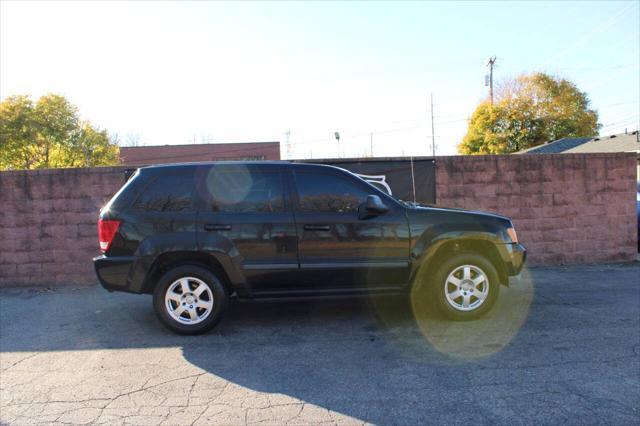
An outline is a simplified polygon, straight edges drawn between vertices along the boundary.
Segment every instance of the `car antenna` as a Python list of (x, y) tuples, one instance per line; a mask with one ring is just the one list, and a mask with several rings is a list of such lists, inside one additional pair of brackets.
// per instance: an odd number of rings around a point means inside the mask
[(416, 198), (415, 181), (414, 170), (413, 161), (413, 157), (411, 156), (410, 155), (411, 174), (412, 181), (413, 197), (414, 205), (417, 204)]

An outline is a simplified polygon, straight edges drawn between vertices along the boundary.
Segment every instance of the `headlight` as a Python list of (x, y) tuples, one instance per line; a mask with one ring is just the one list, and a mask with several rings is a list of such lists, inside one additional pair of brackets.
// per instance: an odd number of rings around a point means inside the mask
[(509, 227), (508, 229), (507, 227), (507, 233), (513, 243), (518, 243), (518, 238), (515, 230), (513, 227)]

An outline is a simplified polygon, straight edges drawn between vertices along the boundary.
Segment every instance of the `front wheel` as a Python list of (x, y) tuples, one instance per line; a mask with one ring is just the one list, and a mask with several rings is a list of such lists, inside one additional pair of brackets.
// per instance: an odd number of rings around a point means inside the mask
[(475, 253), (462, 253), (444, 262), (437, 270), (431, 289), (434, 293), (436, 303), (440, 312), (450, 319), (455, 320), (472, 320), (480, 317), (490, 310), (497, 299), (500, 285), (497, 272), (492, 263), (485, 258)]
[(228, 305), (228, 299), (223, 284), (211, 271), (196, 265), (183, 265), (170, 270), (163, 275), (154, 290), (153, 298), (154, 308), (157, 316), (166, 327), (180, 334), (199, 334), (210, 330), (220, 321)]

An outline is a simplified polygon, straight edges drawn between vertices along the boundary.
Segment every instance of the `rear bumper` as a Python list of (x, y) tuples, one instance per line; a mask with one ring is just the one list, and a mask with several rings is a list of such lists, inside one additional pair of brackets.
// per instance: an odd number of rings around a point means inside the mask
[(95, 271), (101, 285), (106, 289), (112, 291), (120, 291), (133, 292), (129, 287), (129, 281), (130, 273), (136, 260), (136, 257), (112, 257), (100, 256), (93, 259)]

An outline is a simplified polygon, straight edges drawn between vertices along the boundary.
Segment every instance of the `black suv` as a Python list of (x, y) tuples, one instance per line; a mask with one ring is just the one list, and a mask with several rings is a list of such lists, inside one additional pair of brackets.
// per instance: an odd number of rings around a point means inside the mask
[(104, 255), (93, 259), (100, 283), (108, 290), (153, 294), (154, 311), (166, 326), (179, 333), (194, 334), (211, 329), (223, 316), (230, 296), (245, 298), (403, 293), (418, 297), (434, 297), (441, 312), (451, 319), (464, 320), (476, 318), (490, 309), (498, 296), (500, 284), (508, 285), (510, 276), (518, 274), (523, 266), (526, 252), (519, 243), (510, 219), (492, 214), (414, 205), (395, 199), (346, 170), (330, 166), (281, 162), (225, 162), (165, 165), (140, 168), (101, 211), (99, 221), (99, 243)]

